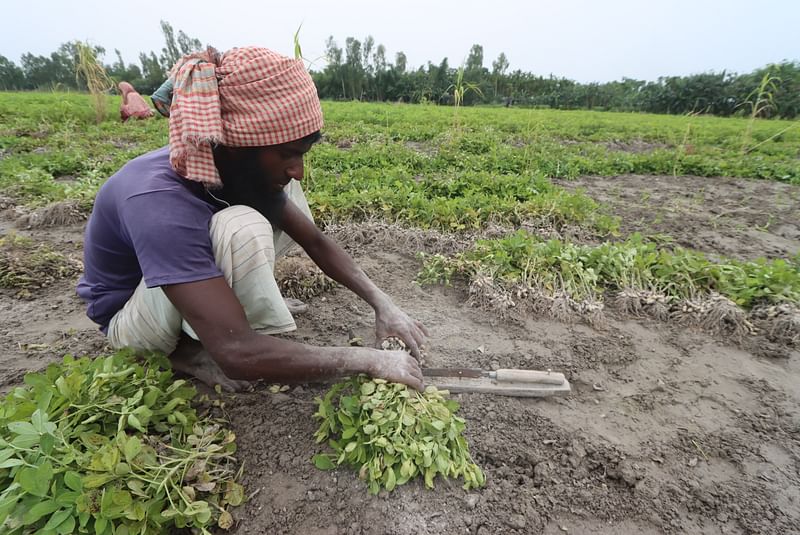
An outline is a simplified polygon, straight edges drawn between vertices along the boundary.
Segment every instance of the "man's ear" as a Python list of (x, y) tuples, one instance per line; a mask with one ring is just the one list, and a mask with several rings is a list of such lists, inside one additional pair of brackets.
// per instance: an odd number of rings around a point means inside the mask
[(212, 147), (212, 153), (216, 167), (224, 171), (236, 166), (240, 159), (241, 154), (233, 148), (219, 144)]

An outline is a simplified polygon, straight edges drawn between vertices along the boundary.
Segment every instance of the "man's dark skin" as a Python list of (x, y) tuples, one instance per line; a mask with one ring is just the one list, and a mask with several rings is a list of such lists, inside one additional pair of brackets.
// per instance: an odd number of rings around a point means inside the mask
[[(328, 276), (350, 289), (374, 308), (376, 316), (377, 341), (394, 335), (405, 341), (413, 357), (404, 351), (386, 351), (369, 348), (347, 347), (316, 347), (257, 333), (252, 329), (235, 294), (222, 276), (195, 282), (162, 286), (164, 292), (198, 336), (202, 346), (185, 335), (170, 357), (174, 367), (209, 384), (219, 384), (230, 390), (240, 389), (249, 381), (263, 379), (279, 382), (309, 381), (362, 373), (421, 389), (424, 381), (418, 363), (419, 349), (428, 333), (422, 323), (411, 318), (374, 284), (341, 247), (325, 235), (291, 202), (287, 201), (281, 219), (281, 229), (291, 237)], [(300, 140), (279, 145), (255, 148), (215, 147), (214, 156), (224, 188), (213, 194), (233, 204), (245, 204), (258, 210), (259, 197), (282, 190), (292, 179), (301, 180), (304, 170), (303, 159), (316, 139), (310, 136)]]

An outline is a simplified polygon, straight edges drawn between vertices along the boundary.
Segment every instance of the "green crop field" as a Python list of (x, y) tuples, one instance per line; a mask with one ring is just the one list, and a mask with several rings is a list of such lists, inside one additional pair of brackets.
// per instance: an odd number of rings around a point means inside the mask
[[(454, 108), (433, 106), (325, 102), (323, 106), (326, 119), (325, 140), (308, 158), (318, 214), (352, 216), (390, 215), (419, 225), (445, 228), (474, 227), (489, 219), (488, 208), (499, 217), (512, 217), (510, 208), (493, 209), (503, 198), (534, 203), (522, 209), (539, 210), (532, 198), (545, 194), (556, 195), (546, 179), (630, 173), (761, 178), (800, 183), (800, 129), (788, 121), (756, 120), (749, 140), (745, 139), (748, 123), (746, 119), (652, 115), (578, 111), (524, 110), (500, 108)], [(119, 123), (114, 114), (96, 126), (88, 95), (51, 93), (0, 93), (0, 186), (9, 195), (31, 205), (73, 198), (89, 203), (96, 188), (128, 159), (167, 143), (167, 120)], [(443, 201), (470, 197), (479, 213), (459, 214), (463, 206)], [(565, 219), (587, 217), (582, 207), (566, 208)], [(395, 206), (400, 197), (415, 201), (408, 207)], [(115, 110), (118, 101), (110, 97), (109, 110)], [(566, 198), (560, 205), (580, 202)], [(363, 205), (353, 206), (354, 198)]]
[[(422, 502), (447, 524), (414, 524), (411, 532), (478, 533), (504, 531), (507, 524), (478, 524), (494, 517), (516, 517), (514, 532), (537, 532), (564, 505), (593, 531), (636, 532), (649, 521), (661, 526), (686, 506), (700, 517), (731, 519), (742, 533), (789, 533), (795, 519), (779, 510), (772, 484), (794, 489), (791, 469), (797, 435), (794, 367), (800, 336), (800, 122), (699, 116), (324, 101), (323, 140), (306, 156), (303, 186), (318, 225), (346, 248), (376, 283), (430, 328), (421, 365), (563, 370), (574, 389), (561, 403), (523, 403), (472, 392), (456, 403), (431, 390), (415, 396), (404, 387), (358, 377), (323, 394), (319, 386), (257, 385), (254, 392), (208, 399), (164, 370), (166, 358), (143, 364), (129, 352), (91, 360), (108, 348), (75, 295), (84, 226), (99, 187), (130, 159), (167, 144), (169, 122), (161, 117), (120, 123), (117, 97), (107, 97), (108, 115), (98, 124), (89, 95), (70, 93), (0, 93), (0, 307), (7, 311), (0, 334), (1, 388), (49, 360), (43, 372), (31, 374), (0, 403), (0, 533), (162, 533), (177, 528), (309, 533), (304, 522), (375, 525), (374, 533), (393, 532), (396, 514), (411, 515)], [(313, 345), (369, 344), (370, 327), (355, 296), (338, 287), (301, 254), (278, 260), (274, 275), (283, 293), (309, 302), (294, 338)], [(759, 441), (787, 449), (781, 471), (767, 470)], [(703, 473), (721, 508), (707, 510), (695, 493)], [(344, 474), (352, 466), (381, 499), (364, 504), (364, 483)], [(667, 533), (701, 532), (710, 524), (692, 530), (671, 520)], [(378, 513), (380, 518), (343, 516), (345, 510)], [(643, 480), (629, 465), (655, 470)], [(769, 514), (775, 519), (773, 531), (762, 529)], [(567, 531), (558, 520), (546, 532)], [(313, 433), (312, 405), (320, 428)], [(741, 458), (759, 469), (742, 469)]]
[[(551, 181), (589, 175), (692, 175), (699, 182), (716, 175), (800, 183), (800, 129), (788, 121), (634, 114), (619, 113), (325, 102), (324, 139), (307, 157), (305, 185), (314, 214), (320, 224), (380, 220), (410, 227), (448, 233), (479, 232), (491, 225), (506, 229), (506, 234), (452, 258), (426, 257), (420, 281), (449, 281), (459, 273), (473, 281), (487, 275), (501, 285), (520, 284), (551, 296), (566, 292), (574, 300), (596, 299), (607, 291), (655, 292), (670, 303), (716, 292), (747, 308), (798, 301), (800, 282), (797, 257), (756, 264), (706, 258), (700, 254), (649, 243), (649, 236), (602, 247), (556, 242), (547, 243), (529, 234), (511, 235), (519, 228), (579, 229), (596, 240), (620, 241), (618, 216), (580, 191), (567, 190)], [(127, 160), (167, 143), (167, 121), (160, 118), (121, 124), (113, 114), (97, 125), (88, 96), (75, 94), (0, 93), (0, 188), (16, 203), (31, 208), (69, 200), (88, 213), (98, 187)], [(110, 97), (109, 109), (114, 110), (118, 102)]]

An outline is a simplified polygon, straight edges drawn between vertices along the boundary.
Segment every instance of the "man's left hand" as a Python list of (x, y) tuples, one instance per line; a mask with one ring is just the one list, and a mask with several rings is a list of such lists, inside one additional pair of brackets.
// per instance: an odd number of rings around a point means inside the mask
[(420, 347), (424, 344), (426, 336), (430, 336), (427, 330), (421, 322), (410, 317), (396, 305), (392, 305), (383, 310), (376, 310), (376, 340), (379, 345), (385, 339), (392, 336), (400, 338), (406, 345), (413, 357), (420, 361)]

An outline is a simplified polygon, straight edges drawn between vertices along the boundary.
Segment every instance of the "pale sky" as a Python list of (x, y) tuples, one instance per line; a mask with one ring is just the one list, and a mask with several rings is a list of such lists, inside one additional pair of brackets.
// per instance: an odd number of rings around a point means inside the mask
[(18, 64), (21, 53), (48, 54), (64, 42), (78, 38), (107, 48), (106, 62), (110, 62), (117, 47), (127, 62), (138, 62), (138, 51), (160, 51), (164, 44), (158, 20), (167, 20), (172, 26), (222, 50), (237, 46), (260, 45), (291, 55), (293, 51), (293, 35), (299, 24), (304, 55), (311, 60), (323, 55), (325, 39), (332, 34), (342, 49), (348, 35), (362, 40), (368, 35), (385, 45), (390, 63), (397, 51), (404, 51), (412, 68), (430, 61), (437, 64), (446, 56), (453, 67), (462, 63), (474, 42), (484, 46), (484, 64), (488, 69), (499, 53), (504, 51), (510, 62), (510, 70), (520, 69), (542, 75), (554, 74), (583, 82), (618, 80), (624, 77), (653, 80), (662, 75), (684, 75), (722, 69), (741, 73), (785, 59), (800, 60), (800, 0), (642, 0), (460, 1), (296, 0), (281, 2), (262, 0), (175, 1), (146, 3), (76, 0), (3, 0), (0, 21), (0, 53)]

